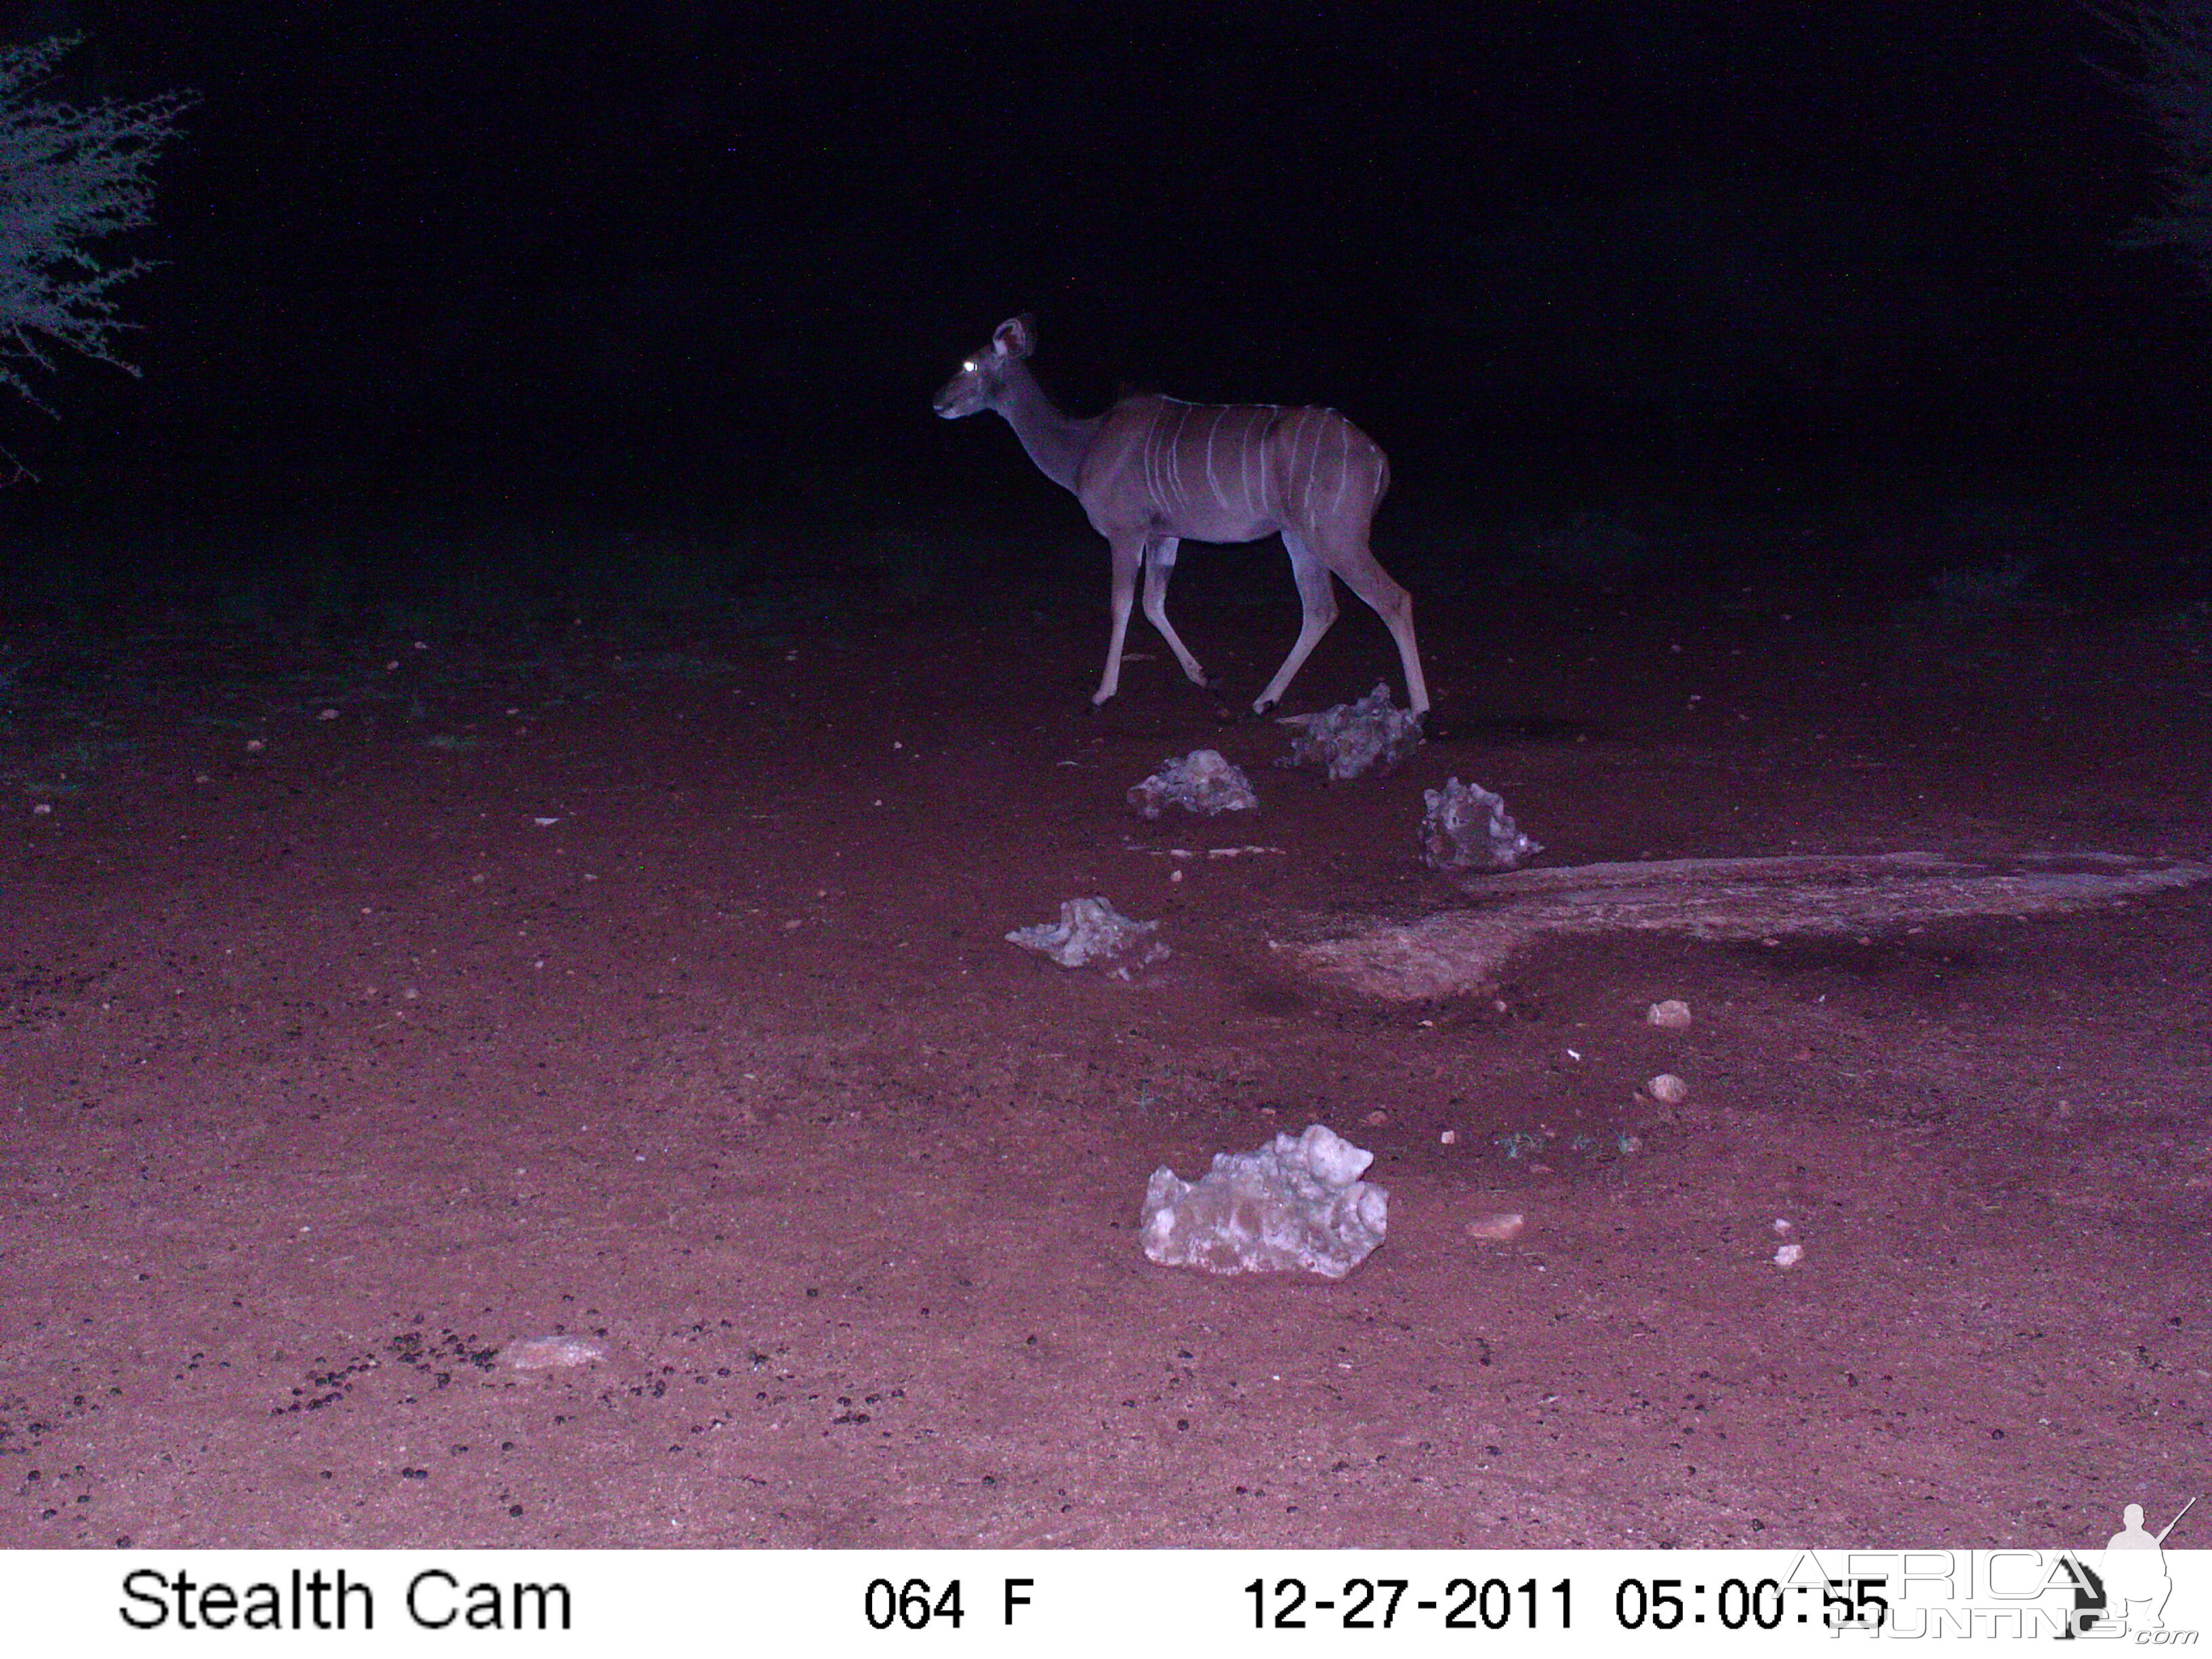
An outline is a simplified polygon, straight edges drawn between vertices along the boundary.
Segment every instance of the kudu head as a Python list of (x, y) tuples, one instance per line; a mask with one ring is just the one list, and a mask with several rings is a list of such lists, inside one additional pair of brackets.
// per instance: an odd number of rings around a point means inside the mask
[(988, 345), (963, 362), (959, 370), (937, 394), (933, 404), (937, 413), (948, 420), (964, 417), (1000, 405), (1006, 377), (1013, 365), (1030, 356), (1034, 348), (1034, 324), (1027, 314), (1003, 322), (995, 331)]

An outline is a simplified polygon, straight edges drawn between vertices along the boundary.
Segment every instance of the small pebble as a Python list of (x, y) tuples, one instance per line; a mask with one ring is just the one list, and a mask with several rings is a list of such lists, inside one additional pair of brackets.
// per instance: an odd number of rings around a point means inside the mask
[(1802, 1259), (1804, 1252), (1802, 1243), (1792, 1242), (1780, 1245), (1774, 1254), (1773, 1263), (1779, 1268), (1787, 1269), (1795, 1266)]
[(1521, 1212), (1496, 1212), (1467, 1222), (1465, 1231), (1470, 1237), (1485, 1242), (1510, 1242), (1520, 1235), (1525, 1225), (1525, 1216)]
[(1687, 1029), (1692, 1023), (1692, 1011), (1686, 1002), (1671, 999), (1650, 1004), (1646, 1016), (1647, 1023), (1654, 1026), (1671, 1030)]
[(1644, 1086), (1646, 1093), (1654, 1100), (1662, 1104), (1672, 1105), (1679, 1104), (1686, 1099), (1690, 1091), (1688, 1084), (1681, 1078), (1670, 1073), (1659, 1074), (1649, 1079)]

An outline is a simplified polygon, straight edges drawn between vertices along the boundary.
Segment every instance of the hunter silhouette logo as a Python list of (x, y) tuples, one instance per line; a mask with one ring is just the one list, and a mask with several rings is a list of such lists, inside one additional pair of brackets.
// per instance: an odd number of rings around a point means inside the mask
[(2100, 1635), (2165, 1630), (2162, 1614), (2172, 1587), (2163, 1554), (2163, 1543), (2198, 1501), (2193, 1495), (2163, 1529), (2154, 1535), (2144, 1528), (2142, 1506), (2132, 1503), (2123, 1509), (2123, 1529), (2107, 1540), (2096, 1567), (2070, 1553), (2061, 1570), (2074, 1584), (2074, 1614), (2063, 1640), (2089, 1632), (2101, 1622), (2106, 1627)]
[(2130, 1630), (2163, 1630), (2162, 1612), (2172, 1588), (2163, 1555), (2163, 1542), (2198, 1500), (2192, 1496), (2165, 1528), (2154, 1536), (2142, 1528), (2143, 1510), (2140, 1504), (2128, 1504), (2123, 1511), (2123, 1529), (2106, 1543), (2101, 1572), (2112, 1615)]

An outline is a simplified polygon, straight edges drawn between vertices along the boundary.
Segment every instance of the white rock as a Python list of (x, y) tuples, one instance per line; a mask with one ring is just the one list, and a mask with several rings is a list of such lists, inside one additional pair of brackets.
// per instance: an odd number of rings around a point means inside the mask
[(1777, 1249), (1773, 1257), (1774, 1265), (1779, 1268), (1787, 1269), (1795, 1266), (1803, 1258), (1804, 1248), (1801, 1243), (1792, 1242), (1782, 1244)]
[(1671, 1030), (1687, 1029), (1692, 1023), (1692, 1015), (1689, 1006), (1682, 1000), (1670, 999), (1651, 1004), (1646, 1015), (1647, 1022), (1653, 1026)]
[(604, 1349), (599, 1343), (570, 1336), (551, 1336), (530, 1339), (518, 1339), (506, 1345), (499, 1358), (510, 1367), (520, 1370), (575, 1367), (604, 1358)]
[(1278, 723), (1293, 732), (1292, 751), (1279, 765), (1321, 767), (1333, 781), (1355, 778), (1379, 765), (1387, 772), (1422, 742), (1421, 718), (1392, 705), (1389, 687), (1379, 684), (1366, 697), (1313, 714), (1279, 717)]
[(1141, 817), (1156, 820), (1169, 805), (1206, 816), (1257, 809), (1259, 800), (1246, 775), (1215, 750), (1204, 749), (1164, 761), (1161, 769), (1127, 792), (1128, 806)]
[(1117, 912), (1103, 896), (1063, 901), (1059, 921), (1012, 930), (1004, 936), (1010, 943), (1043, 955), (1064, 968), (1102, 967), (1118, 977), (1127, 978), (1135, 970), (1167, 957), (1170, 948), (1156, 937), (1158, 921), (1136, 921)]
[(1295, 1138), (1285, 1133), (1254, 1152), (1216, 1154), (1210, 1171), (1196, 1183), (1184, 1182), (1165, 1165), (1152, 1176), (1144, 1204), (1140, 1237), (1146, 1257), (1163, 1266), (1189, 1266), (1224, 1276), (1251, 1271), (1301, 1270), (1340, 1279), (1382, 1242), (1388, 1219), (1388, 1193), (1360, 1179), (1374, 1156), (1316, 1123)]
[(1463, 784), (1454, 775), (1442, 790), (1425, 790), (1425, 811), (1419, 834), (1423, 861), (1430, 867), (1446, 873), (1508, 870), (1543, 850), (1540, 845), (1518, 830), (1500, 796), (1475, 784)]
[(1672, 1105), (1679, 1104), (1687, 1098), (1690, 1091), (1688, 1084), (1680, 1076), (1671, 1073), (1661, 1073), (1649, 1079), (1644, 1085), (1645, 1092), (1654, 1100), (1662, 1104)]

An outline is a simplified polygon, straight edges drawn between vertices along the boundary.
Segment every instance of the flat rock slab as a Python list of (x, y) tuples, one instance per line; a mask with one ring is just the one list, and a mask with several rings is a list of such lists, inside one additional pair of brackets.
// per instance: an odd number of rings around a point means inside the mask
[(1529, 941), (1545, 935), (1656, 930), (1717, 940), (1869, 932), (1944, 918), (2066, 913), (2212, 880), (2212, 865), (2095, 853), (1985, 858), (1921, 852), (1876, 855), (1809, 855), (1597, 864), (1485, 876), (1462, 883), (1474, 903), (1407, 924), (1379, 927), (1283, 948), (1282, 955), (1300, 974), (1330, 988), (1392, 1002), (1423, 1001), (1494, 991), (1504, 964)]

